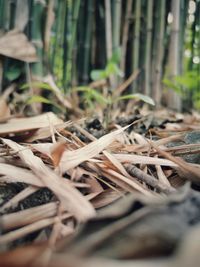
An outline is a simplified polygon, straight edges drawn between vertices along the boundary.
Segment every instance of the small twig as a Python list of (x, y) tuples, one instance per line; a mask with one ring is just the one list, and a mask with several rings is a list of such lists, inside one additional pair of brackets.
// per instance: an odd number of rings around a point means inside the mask
[(174, 192), (175, 190), (173, 187), (169, 186), (166, 185), (161, 182), (153, 176), (147, 174), (135, 166), (136, 165), (130, 164), (126, 164), (124, 165), (127, 171), (130, 175), (135, 177), (139, 179), (140, 181), (144, 182), (148, 185), (156, 189), (160, 192), (167, 194)]
[(116, 88), (114, 92), (114, 96), (118, 96), (122, 94), (125, 89), (136, 79), (140, 72), (140, 70), (135, 70), (137, 71), (134, 71), (128, 79), (117, 88)]

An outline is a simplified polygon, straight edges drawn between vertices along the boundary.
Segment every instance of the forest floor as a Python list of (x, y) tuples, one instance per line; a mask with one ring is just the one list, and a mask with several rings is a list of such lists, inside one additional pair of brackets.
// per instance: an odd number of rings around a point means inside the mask
[(121, 111), (107, 126), (98, 115), (66, 122), (52, 112), (43, 113), (36, 116), (23, 117), (7, 116), (5, 102), (4, 109), (0, 114), (0, 215), (0, 266), (31, 266), (76, 266), (116, 266), (123, 267), (167, 266), (171, 267), (188, 266), (197, 266), (200, 261), (199, 247), (200, 221), (200, 113), (180, 114), (166, 109), (148, 110), (145, 105), (128, 113)]

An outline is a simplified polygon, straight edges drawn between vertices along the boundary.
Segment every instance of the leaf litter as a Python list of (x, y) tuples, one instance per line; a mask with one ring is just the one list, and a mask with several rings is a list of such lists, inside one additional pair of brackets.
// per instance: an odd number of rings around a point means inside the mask
[[(118, 124), (112, 126), (112, 130), (98, 138), (93, 133), (87, 126), (86, 121), (64, 122), (52, 113), (43, 114), (35, 117), (10, 119), (0, 124), (0, 174), (1, 188), (0, 246), (2, 253), (0, 257), (0, 265), (18, 266), (12, 257), (19, 259), (20, 266), (27, 266), (31, 261), (33, 266), (68, 266), (101, 266), (105, 264), (109, 266), (161, 266), (183, 266), (185, 250), (192, 261), (197, 259), (198, 255), (194, 246), (194, 254), (187, 245), (187, 241), (195, 237), (193, 233), (199, 233), (198, 224), (200, 220), (199, 206), (200, 200), (199, 190), (200, 176), (198, 156), (200, 139), (187, 143), (186, 135), (198, 136), (200, 128), (200, 118), (195, 114), (180, 120), (180, 116), (163, 111), (159, 113), (154, 112), (153, 117), (146, 114), (142, 120), (135, 118), (137, 122), (123, 120), (122, 127)], [(21, 187), (13, 196), (5, 197), (3, 192), (13, 184)], [(23, 250), (26, 255), (23, 259), (19, 258)], [(4, 99), (3, 109), (8, 110)], [(195, 159), (183, 156), (196, 155)], [(141, 124), (147, 128), (141, 132)]]

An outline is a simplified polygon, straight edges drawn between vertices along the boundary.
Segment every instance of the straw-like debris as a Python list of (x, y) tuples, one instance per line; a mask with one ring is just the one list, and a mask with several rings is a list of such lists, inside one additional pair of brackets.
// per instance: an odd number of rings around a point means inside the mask
[[(2, 252), (18, 244), (24, 245), (31, 242), (46, 242), (46, 248), (50, 249), (52, 254), (52, 249), (58, 241), (72, 237), (80, 224), (99, 217), (99, 209), (110, 205), (120, 199), (125, 199), (130, 195), (136, 198), (142, 197), (149, 201), (161, 201), (176, 195), (180, 187), (190, 181), (198, 185), (200, 180), (199, 167), (195, 162), (186, 162), (181, 156), (188, 154), (197, 154), (199, 150), (199, 145), (179, 143), (184, 140), (186, 126), (182, 123), (182, 132), (173, 134), (171, 126), (164, 131), (162, 128), (154, 128), (145, 135), (135, 131), (133, 125), (128, 125), (123, 128), (116, 124), (111, 131), (98, 139), (89, 132), (82, 122), (63, 122), (50, 113), (37, 118), (19, 119), (15, 118), (13, 125), (9, 121), (1, 124), (0, 131), (1, 138), (0, 151), (0, 159), (1, 205), (0, 209), (1, 215), (0, 223), (1, 227), (0, 245)], [(3, 191), (13, 184), (21, 185), (20, 190), (10, 197), (5, 197)], [(147, 216), (145, 212), (152, 212), (149, 208), (139, 211), (130, 216)], [(122, 224), (116, 222), (120, 229), (126, 226)], [(28, 122), (20, 129), (23, 122)], [(117, 216), (111, 213), (110, 218)], [(42, 199), (43, 195), (48, 197)], [(87, 141), (83, 141), (85, 137)]]

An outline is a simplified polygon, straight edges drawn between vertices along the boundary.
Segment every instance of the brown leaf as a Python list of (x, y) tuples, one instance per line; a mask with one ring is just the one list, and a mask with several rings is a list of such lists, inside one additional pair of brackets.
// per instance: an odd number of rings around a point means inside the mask
[(3, 35), (0, 39), (0, 54), (9, 57), (23, 61), (28, 62), (34, 62), (38, 61), (38, 60), (35, 47), (29, 42), (25, 34), (22, 33), (17, 30), (12, 30)]
[(77, 166), (83, 162), (88, 160), (96, 156), (101, 152), (107, 147), (116, 139), (117, 135), (121, 134), (128, 126), (119, 129), (106, 135), (105, 135), (99, 139), (94, 141), (83, 147), (79, 149), (72, 151), (65, 151), (60, 162), (60, 166), (59, 166), (62, 172), (64, 172), (68, 170)]
[(31, 169), (36, 176), (36, 178), (40, 180), (44, 186), (48, 187), (58, 198), (61, 202), (64, 208), (69, 211), (80, 221), (84, 221), (95, 215), (95, 211), (91, 204), (84, 197), (84, 196), (65, 179), (61, 179), (62, 177), (45, 165), (42, 160), (38, 157), (34, 155), (30, 149), (20, 145), (8, 139), (2, 139), (2, 141), (10, 147), (16, 152), (17, 152), (22, 161)]
[(65, 141), (61, 141), (59, 142), (54, 145), (53, 146), (51, 152), (51, 158), (53, 162), (53, 164), (56, 168), (59, 165), (61, 158), (65, 150), (66, 146), (66, 142)]
[(62, 122), (62, 120), (57, 117), (54, 113), (50, 112), (40, 115), (36, 116), (27, 118), (20, 118), (12, 119), (10, 120), (6, 123), (1, 124), (0, 131), (0, 136), (7, 134), (14, 133), (22, 132), (26, 131), (33, 130), (50, 126), (50, 124), (53, 125), (61, 124)]
[(5, 99), (1, 97), (0, 98), (0, 120), (7, 118), (10, 116), (10, 110)]

